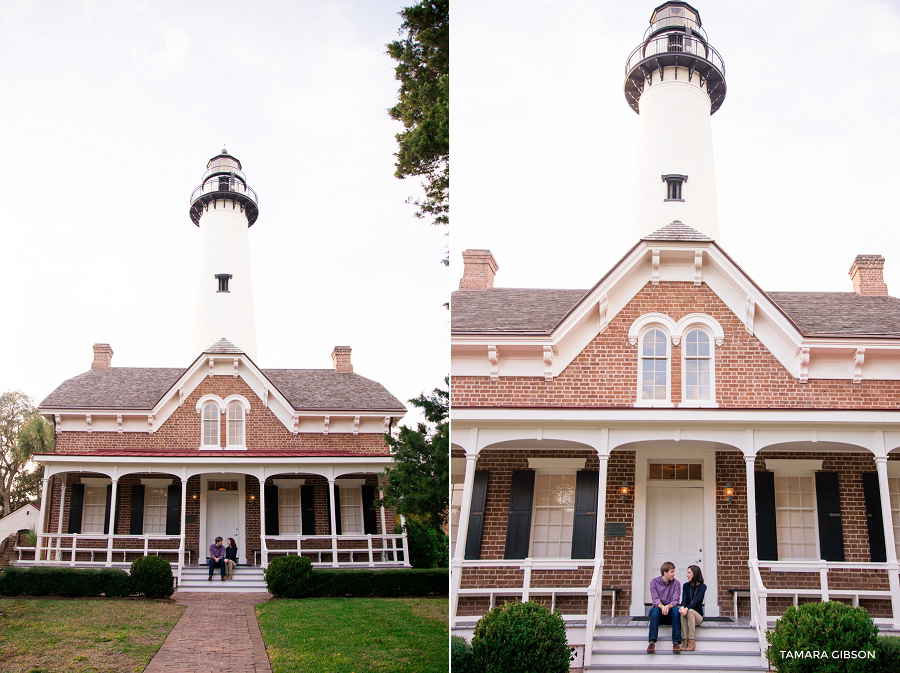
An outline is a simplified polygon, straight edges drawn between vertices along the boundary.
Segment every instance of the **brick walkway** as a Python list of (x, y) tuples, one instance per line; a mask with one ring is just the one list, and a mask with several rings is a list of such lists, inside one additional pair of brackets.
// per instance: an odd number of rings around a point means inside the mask
[(253, 605), (268, 600), (269, 594), (213, 593), (178, 593), (173, 596), (177, 603), (188, 607), (143, 673), (204, 673), (213, 671), (224, 673), (272, 673), (261, 636)]

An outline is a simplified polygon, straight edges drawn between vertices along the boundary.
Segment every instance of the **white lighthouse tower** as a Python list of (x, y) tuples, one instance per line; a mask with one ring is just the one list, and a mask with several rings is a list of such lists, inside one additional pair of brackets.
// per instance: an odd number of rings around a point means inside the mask
[(717, 205), (710, 118), (721, 106), (726, 94), (725, 67), (720, 55), (709, 43), (697, 10), (685, 2), (665, 2), (654, 10), (642, 42), (628, 57), (624, 90), (628, 103), (640, 116), (631, 231), (639, 238), (677, 220), (714, 239), (719, 239)]
[(255, 191), (248, 186), (239, 161), (224, 149), (209, 161), (201, 183), (191, 194), (190, 219), (200, 228), (200, 240), (193, 336), (193, 353), (198, 354), (224, 337), (252, 358), (256, 359), (256, 339), (250, 264), (248, 229), (258, 218), (258, 199)]

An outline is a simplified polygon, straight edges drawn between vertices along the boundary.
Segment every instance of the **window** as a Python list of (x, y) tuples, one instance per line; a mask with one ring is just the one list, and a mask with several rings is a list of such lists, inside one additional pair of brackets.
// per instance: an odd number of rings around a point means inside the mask
[(300, 487), (284, 487), (278, 486), (278, 512), (279, 534), (301, 534)]
[(535, 477), (535, 488), (532, 533), (531, 537), (532, 543), (531, 556), (535, 558), (571, 558), (575, 497), (576, 474), (545, 474), (537, 473)]
[(104, 526), (106, 507), (106, 500), (107, 488), (104, 486), (86, 486), (84, 490), (84, 497), (82, 521), (82, 533), (105, 533)]
[(339, 489), (341, 525), (341, 530), (342, 534), (354, 533), (363, 534), (362, 503), (361, 489), (357, 486), (340, 486)]
[(218, 288), (217, 292), (230, 292), (229, 287), (229, 281), (232, 277), (232, 274), (216, 274), (215, 277), (218, 283)]
[[(687, 176), (678, 174), (668, 174), (661, 176), (663, 181), (666, 183), (666, 201), (684, 201), (682, 186), (687, 180)], [(679, 45), (679, 51), (681, 48)]]
[(703, 329), (691, 329), (687, 334), (683, 343), (684, 369), (684, 392), (683, 399), (687, 401), (710, 401), (712, 397), (711, 372), (712, 349), (710, 336)]
[(640, 399), (644, 401), (657, 400), (668, 400), (668, 340), (666, 334), (660, 329), (654, 328), (644, 332), (641, 344), (640, 376), (639, 380), (640, 388)]
[(687, 480), (702, 481), (702, 464), (698, 463), (649, 463), (648, 479), (653, 480)]
[(889, 492), (892, 517), (894, 532), (894, 542), (900, 556), (900, 478), (889, 477), (888, 481), (889, 485)]
[(681, 33), (668, 33), (668, 51), (683, 51), (683, 41), (684, 35)]
[(208, 402), (203, 406), (202, 413), (202, 446), (207, 447), (219, 447), (219, 406), (213, 402)]
[(166, 529), (167, 487), (149, 487), (145, 487), (143, 523), (143, 534), (166, 534)]
[(244, 409), (240, 402), (231, 402), (227, 408), (227, 446), (244, 446)]
[(780, 475), (776, 473), (774, 480), (775, 486), (775, 503), (777, 550), (779, 560), (792, 559), (818, 559), (816, 519), (816, 503), (813, 476)]
[(238, 481), (214, 480), (209, 480), (207, 483), (207, 491), (238, 491)]

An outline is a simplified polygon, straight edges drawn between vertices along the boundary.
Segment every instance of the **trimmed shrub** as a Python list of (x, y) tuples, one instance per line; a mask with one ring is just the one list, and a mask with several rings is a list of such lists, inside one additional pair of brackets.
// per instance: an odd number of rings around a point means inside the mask
[(551, 614), (542, 604), (530, 602), (510, 602), (493, 608), (477, 622), (472, 640), (472, 655), (478, 670), (484, 673), (568, 673), (570, 661), (574, 658), (574, 650), (567, 645), (565, 625), (558, 611)]
[(840, 671), (855, 672), (872, 671), (873, 661), (869, 659), (849, 659), (802, 657), (782, 657), (781, 652), (811, 651), (818, 652), (876, 650), (878, 635), (877, 628), (864, 608), (853, 608), (843, 603), (830, 601), (804, 604), (796, 608), (792, 606), (788, 607), (781, 618), (777, 620), (774, 630), (765, 634), (770, 645), (767, 654), (768, 660), (779, 673), (800, 673), (804, 672), (827, 673)]
[(0, 575), (0, 595), (14, 596), (19, 595), (76, 597), (91, 597), (103, 595), (110, 597), (122, 597), (132, 594), (130, 578), (124, 570), (107, 568), (97, 569), (85, 569), (50, 567), (32, 567), (25, 569), (10, 567)]
[(275, 556), (270, 562), (265, 571), (265, 579), (268, 590), (272, 595), (278, 598), (300, 598), (311, 594), (313, 573), (311, 561), (307, 558), (296, 555)]
[(399, 597), (422, 596), (443, 596), (448, 594), (449, 584), (449, 574), (447, 568), (433, 569), (386, 569), (318, 569), (312, 574), (311, 592), (307, 595), (337, 597)]
[(467, 641), (463, 638), (458, 636), (452, 636), (450, 646), (451, 671), (454, 673), (476, 673), (476, 670), (471, 648)]
[(446, 568), (449, 564), (449, 536), (442, 531), (427, 524), (412, 520), (407, 520), (406, 525), (407, 541), (409, 549), (410, 563), (413, 568)]
[(876, 664), (873, 669), (873, 673), (900, 673), (900, 637), (896, 636), (878, 636), (875, 650), (876, 654), (875, 659)]
[(142, 556), (132, 562), (130, 572), (134, 592), (151, 599), (168, 598), (174, 593), (174, 579), (169, 562), (157, 556)]

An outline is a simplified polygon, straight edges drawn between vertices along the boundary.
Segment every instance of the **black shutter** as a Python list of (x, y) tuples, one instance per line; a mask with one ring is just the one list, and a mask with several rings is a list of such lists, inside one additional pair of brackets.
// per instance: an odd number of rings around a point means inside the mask
[(69, 519), (67, 533), (71, 534), (76, 533), (81, 533), (84, 496), (85, 485), (80, 484), (72, 484), (70, 492), (69, 509)]
[(838, 472), (815, 472), (815, 478), (820, 550), (821, 558), (827, 561), (843, 562), (844, 560), (838, 479)]
[(333, 489), (333, 493), (335, 516), (336, 530), (335, 535), (342, 535), (341, 516), (339, 487), (336, 483)]
[(575, 506), (571, 555), (571, 559), (593, 559), (595, 555), (599, 477), (599, 472), (595, 470), (584, 470), (577, 473), (576, 481)]
[(867, 472), (862, 474), (862, 479), (866, 513), (871, 562), (886, 562), (886, 545), (885, 541), (879, 482), (877, 473)]
[(136, 484), (132, 486), (131, 495), (131, 508), (129, 534), (134, 535), (141, 535), (143, 532), (143, 517), (145, 493), (145, 486), (142, 484)]
[(513, 470), (512, 475), (509, 508), (504, 556), (505, 559), (524, 559), (528, 556), (535, 474), (533, 470)]
[(488, 483), (489, 479), (489, 470), (475, 470), (470, 512), (468, 522), (467, 535), (465, 543), (464, 559), (478, 559), (480, 555)]
[(314, 495), (314, 489), (312, 485), (302, 485), (300, 488), (301, 512), (301, 529), (303, 535), (315, 535)]
[(265, 535), (279, 535), (278, 507), (278, 488), (274, 485), (264, 485), (265, 509), (264, 517), (265, 521)]
[(176, 484), (175, 483), (168, 485), (167, 492), (166, 519), (166, 535), (178, 535), (181, 531), (181, 483)]
[(757, 556), (759, 560), (778, 560), (776, 526), (774, 472), (766, 471), (755, 471), (756, 522), (757, 538)]
[[(111, 500), (112, 484), (108, 484), (106, 488), (106, 500), (105, 505), (104, 526), (104, 530), (105, 534), (110, 534), (110, 528)], [(115, 525), (115, 522), (113, 522), (113, 529)]]
[(376, 509), (374, 508), (375, 492), (375, 487), (371, 485), (361, 485), (361, 496), (363, 512), (364, 534), (377, 534), (377, 528)]

